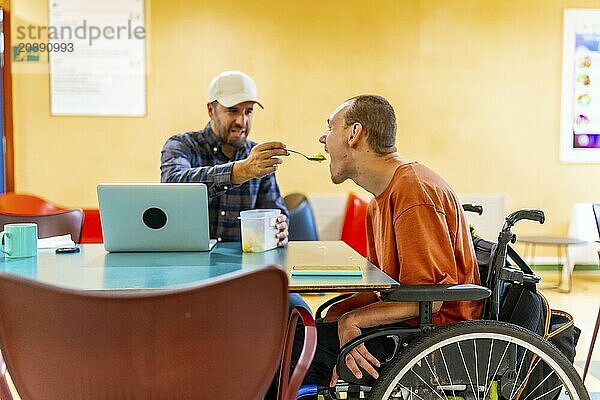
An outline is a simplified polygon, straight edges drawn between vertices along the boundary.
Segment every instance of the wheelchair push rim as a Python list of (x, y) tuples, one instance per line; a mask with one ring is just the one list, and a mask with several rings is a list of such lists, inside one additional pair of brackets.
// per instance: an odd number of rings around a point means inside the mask
[[(379, 379), (369, 393), (369, 398), (378, 400), (399, 398), (405, 400), (454, 399), (497, 400), (548, 400), (552, 399), (589, 400), (589, 396), (572, 364), (551, 344), (536, 334), (514, 325), (496, 321), (466, 321), (437, 329), (430, 334), (416, 340), (396, 356), (394, 360), (383, 370)], [(418, 386), (406, 387), (407, 382), (417, 382)]]

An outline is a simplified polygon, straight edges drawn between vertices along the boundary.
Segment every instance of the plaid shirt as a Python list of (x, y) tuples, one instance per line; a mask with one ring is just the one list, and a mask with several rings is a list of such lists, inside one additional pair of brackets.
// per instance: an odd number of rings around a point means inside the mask
[(161, 182), (198, 182), (206, 184), (208, 189), (210, 224), (210, 237), (225, 241), (241, 241), (240, 222), (238, 218), (240, 211), (258, 208), (279, 208), (287, 217), (288, 213), (275, 178), (274, 172), (262, 178), (252, 179), (240, 185), (232, 184), (230, 178), (234, 162), (247, 158), (251, 150), (257, 143), (249, 141), (229, 159), (222, 151), (221, 145), (212, 131), (209, 123), (203, 130), (185, 133), (173, 136), (167, 140), (161, 152)]

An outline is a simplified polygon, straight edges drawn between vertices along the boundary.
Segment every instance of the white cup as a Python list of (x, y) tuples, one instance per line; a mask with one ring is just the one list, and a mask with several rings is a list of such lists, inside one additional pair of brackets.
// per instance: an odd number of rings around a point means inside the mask
[(281, 210), (277, 209), (255, 209), (255, 210), (240, 211), (241, 228), (242, 248), (243, 252), (263, 252), (277, 247), (278, 239), (276, 236), (277, 232), (276, 223), (277, 225), (277, 217), (281, 214)]

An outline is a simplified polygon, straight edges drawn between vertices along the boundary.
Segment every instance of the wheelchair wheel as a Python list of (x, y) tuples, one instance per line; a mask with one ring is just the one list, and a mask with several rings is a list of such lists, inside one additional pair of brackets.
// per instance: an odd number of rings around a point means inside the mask
[(589, 400), (589, 396), (579, 376), (573, 366), (563, 354), (550, 343), (532, 332), (511, 324), (495, 321), (466, 321), (439, 328), (413, 342), (398, 354), (383, 370), (369, 394), (370, 399), (428, 400), (433, 399), (456, 400), (550, 400), (556, 399)]

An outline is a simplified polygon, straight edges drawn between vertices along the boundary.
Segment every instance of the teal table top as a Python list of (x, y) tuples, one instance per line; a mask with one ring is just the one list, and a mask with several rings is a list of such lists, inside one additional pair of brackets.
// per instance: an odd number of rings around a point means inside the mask
[[(184, 285), (239, 270), (253, 268), (271, 264), (279, 265), (288, 271), (290, 291), (300, 292), (351, 291), (384, 289), (399, 286), (396, 282), (343, 242), (339, 241), (307, 242), (290, 242), (286, 248), (279, 248), (261, 253), (242, 253), (240, 243), (219, 243), (209, 252), (107, 253), (102, 244), (91, 244), (79, 245), (81, 251), (77, 253), (56, 255), (54, 250), (39, 250), (37, 257), (18, 259), (0, 258), (0, 272), (12, 273), (42, 282), (64, 287), (89, 290), (154, 289)], [(334, 265), (359, 265), (363, 271), (362, 276), (290, 276), (289, 271), (293, 265), (329, 266)]]

